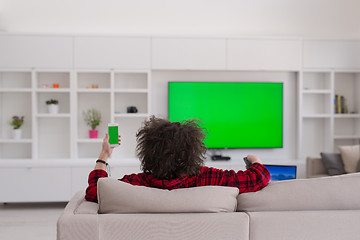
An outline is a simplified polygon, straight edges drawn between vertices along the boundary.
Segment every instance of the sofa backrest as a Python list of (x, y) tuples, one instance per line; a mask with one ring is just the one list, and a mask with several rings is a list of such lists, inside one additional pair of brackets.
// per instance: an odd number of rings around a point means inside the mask
[(207, 212), (232, 212), (236, 211), (237, 197), (239, 193), (239, 189), (234, 187), (214, 186), (206, 186), (171, 190), (160, 189), (142, 186), (137, 186), (111, 178), (100, 178), (98, 181), (98, 189), (99, 213), (164, 213)]
[(336, 176), (308, 179), (300, 179), (276, 182), (272, 182), (266, 187), (258, 192), (246, 193), (240, 194), (237, 198), (238, 202), (237, 211), (290, 211), (325, 210), (360, 210), (360, 173), (355, 173)]

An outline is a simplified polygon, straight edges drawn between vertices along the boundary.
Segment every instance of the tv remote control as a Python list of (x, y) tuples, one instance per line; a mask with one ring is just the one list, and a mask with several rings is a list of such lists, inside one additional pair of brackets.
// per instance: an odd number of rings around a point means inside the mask
[(246, 167), (250, 167), (251, 163), (252, 164), (247, 158), (248, 157), (244, 157), (243, 159), (246, 165)]

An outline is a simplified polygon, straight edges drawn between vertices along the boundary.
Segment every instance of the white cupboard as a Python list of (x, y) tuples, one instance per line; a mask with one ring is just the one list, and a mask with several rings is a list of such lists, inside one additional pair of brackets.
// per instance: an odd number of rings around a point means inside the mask
[(0, 35), (0, 68), (69, 68), (73, 67), (73, 38), (70, 36), (56, 36), (34, 35)]
[(150, 38), (145, 38), (137, 37), (139, 38), (123, 37), (74, 37), (74, 68), (88, 68), (92, 69), (103, 68), (107, 69), (111, 68), (124, 69), (148, 69), (150, 66), (150, 50), (151, 44)]
[(152, 69), (156, 70), (161, 69), (166, 70), (164, 69), (201, 70), (222, 70), (226, 69), (226, 40), (221, 38), (217, 39), (205, 38), (152, 38)]
[(296, 71), (302, 68), (301, 67), (302, 41), (298, 39), (292, 40), (264, 39), (229, 39), (227, 49), (227, 70), (279, 70)]

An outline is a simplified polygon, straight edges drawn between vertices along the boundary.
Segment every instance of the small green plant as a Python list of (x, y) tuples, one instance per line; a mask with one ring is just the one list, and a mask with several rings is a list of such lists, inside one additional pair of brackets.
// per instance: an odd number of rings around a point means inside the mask
[(46, 103), (47, 105), (54, 104), (55, 104), (55, 105), (59, 103), (59, 101), (55, 99), (49, 99), (51, 100), (47, 100)]
[(85, 112), (85, 110), (83, 113), (84, 119), (87, 125), (91, 127), (92, 130), (95, 130), (98, 125), (100, 124), (101, 120), (101, 112), (93, 108), (94, 109), (89, 109), (89, 110)]
[(13, 129), (19, 129), (22, 125), (24, 121), (24, 116), (21, 117), (17, 116), (13, 116), (12, 119), (11, 123), (10, 123), (13, 127)]

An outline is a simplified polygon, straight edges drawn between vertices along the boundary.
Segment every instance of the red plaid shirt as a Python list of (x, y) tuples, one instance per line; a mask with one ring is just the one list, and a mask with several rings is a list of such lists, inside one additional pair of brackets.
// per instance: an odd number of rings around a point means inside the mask
[[(172, 189), (184, 188), (209, 185), (213, 185), (235, 187), (239, 188), (239, 193), (252, 192), (258, 191), (268, 185), (270, 178), (270, 173), (262, 164), (256, 163), (250, 166), (246, 171), (223, 170), (214, 168), (202, 167), (200, 173), (194, 176), (190, 177), (187, 176), (170, 180), (158, 180), (153, 175), (142, 173), (126, 175), (120, 180), (129, 183), (133, 185), (137, 185), (171, 190)], [(86, 190), (85, 200), (93, 202), (97, 202), (97, 182), (99, 178), (106, 177), (108, 176), (105, 170), (97, 169), (90, 172), (88, 181), (89, 185)]]

